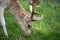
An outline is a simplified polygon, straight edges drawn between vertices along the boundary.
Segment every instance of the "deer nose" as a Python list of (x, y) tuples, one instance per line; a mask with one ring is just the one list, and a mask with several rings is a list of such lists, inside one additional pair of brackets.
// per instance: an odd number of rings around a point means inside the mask
[(29, 30), (32, 26), (28, 24), (28, 25)]

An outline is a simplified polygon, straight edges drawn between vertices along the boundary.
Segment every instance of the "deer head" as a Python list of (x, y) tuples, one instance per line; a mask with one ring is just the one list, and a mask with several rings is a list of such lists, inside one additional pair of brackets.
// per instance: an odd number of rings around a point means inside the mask
[[(33, 16), (34, 14), (34, 9), (33, 9), (31, 14), (28, 14), (24, 8), (22, 7), (21, 2), (20, 4), (18, 0), (11, 0), (9, 5), (11, 5), (7, 8), (8, 12), (12, 13), (18, 22), (20, 24), (21, 28), (26, 36), (29, 36), (31, 33), (30, 29), (32, 25), (32, 22), (35, 20), (40, 19), (43, 17), (39, 18)], [(38, 19), (36, 19), (36, 18), (37, 18)]]
[[(37, 17), (36, 16), (33, 17), (34, 14), (38, 14), (39, 16), (39, 14), (35, 12), (35, 10), (38, 4), (42, 2), (44, 0), (22, 0), (28, 2), (30, 5), (31, 16), (31, 20), (34, 21), (38, 21), (36, 19)], [(42, 16), (40, 18), (44, 16), (42, 14)], [(35, 20), (34, 18), (35, 17)]]

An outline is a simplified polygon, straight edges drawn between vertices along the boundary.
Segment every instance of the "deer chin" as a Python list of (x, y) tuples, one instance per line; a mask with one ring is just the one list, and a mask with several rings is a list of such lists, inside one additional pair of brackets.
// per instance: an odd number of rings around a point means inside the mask
[(24, 36), (28, 37), (32, 34), (31, 33), (30, 29), (26, 29), (25, 31), (24, 29)]

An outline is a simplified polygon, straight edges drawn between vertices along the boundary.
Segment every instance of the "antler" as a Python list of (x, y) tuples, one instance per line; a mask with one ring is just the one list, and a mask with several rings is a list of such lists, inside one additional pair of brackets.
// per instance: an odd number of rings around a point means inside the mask
[(33, 5), (32, 7), (31, 18), (32, 22), (33, 20), (33, 15), (35, 14), (34, 9), (35, 11), (35, 7)]
[[(36, 21), (40, 19), (40, 20), (43, 19), (43, 15), (40, 17), (39, 18), (34, 16), (34, 14), (40, 15), (39, 14), (35, 12), (36, 6), (43, 0), (23, 0), (26, 1), (30, 4), (32, 8), (30, 9), (31, 13), (31, 21)], [(32, 10), (31, 11), (31, 9), (32, 9)], [(35, 17), (35, 18), (34, 19), (34, 17)]]
[[(34, 14), (39, 14), (35, 12), (35, 10), (36, 6), (40, 3), (38, 2), (41, 2), (41, 0), (31, 0), (33, 1), (29, 3), (32, 7), (31, 18), (32, 21), (35, 21), (43, 19), (43, 15), (40, 17), (39, 18), (34, 16)], [(34, 19), (34, 17), (35, 17), (35, 18)]]
[(32, 6), (31, 15), (31, 20), (34, 21), (36, 20), (34, 19), (33, 18), (34, 14), (38, 14), (35, 12), (36, 5), (34, 4), (34, 0), (31, 1), (33, 2), (28, 3)]
[(42, 16), (38, 17), (34, 16), (34, 14), (38, 14), (34, 12), (34, 10), (33, 8), (31, 15), (31, 21), (39, 21), (43, 19), (43, 13)]

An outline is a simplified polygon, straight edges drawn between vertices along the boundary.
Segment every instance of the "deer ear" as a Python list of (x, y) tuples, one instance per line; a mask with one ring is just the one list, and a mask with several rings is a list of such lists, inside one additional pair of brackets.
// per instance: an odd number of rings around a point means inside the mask
[(26, 21), (30, 21), (30, 17), (26, 16), (24, 18)]

